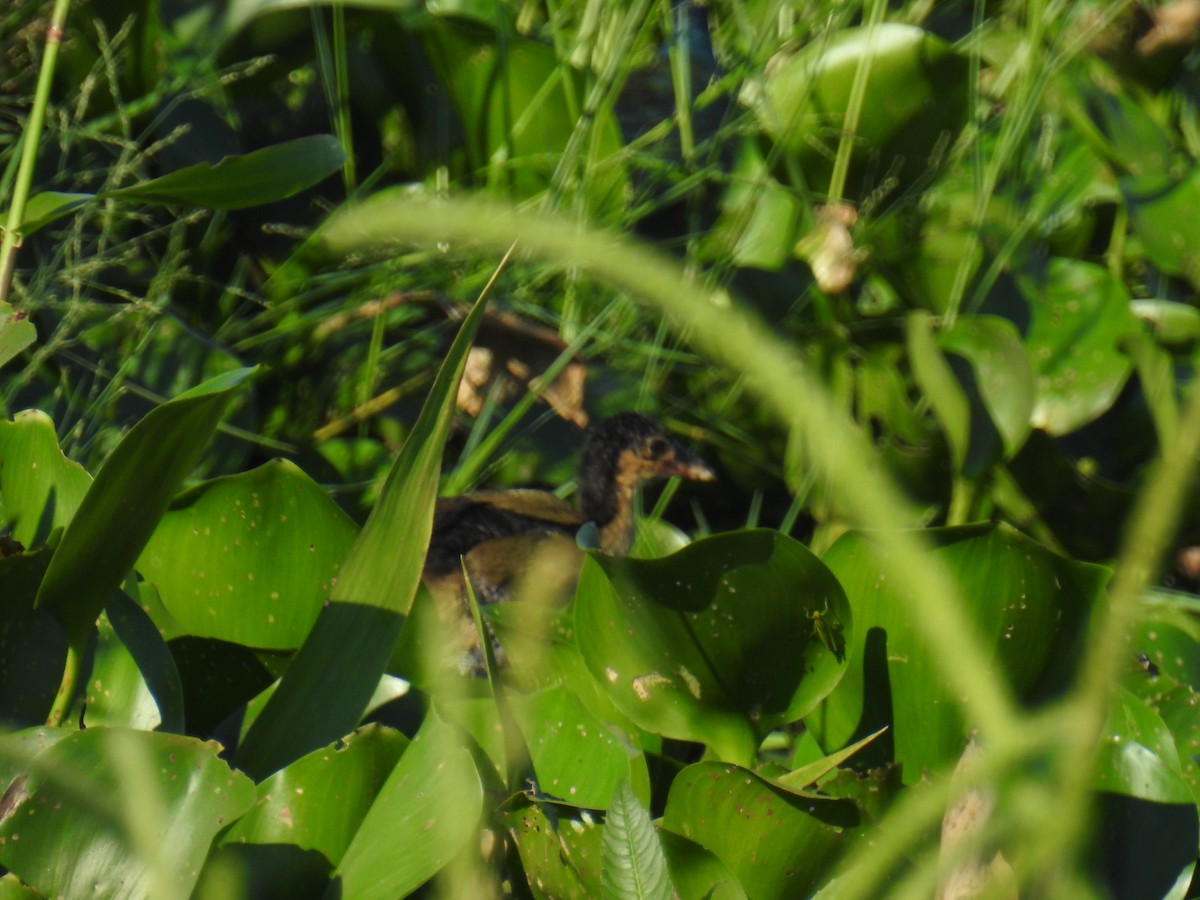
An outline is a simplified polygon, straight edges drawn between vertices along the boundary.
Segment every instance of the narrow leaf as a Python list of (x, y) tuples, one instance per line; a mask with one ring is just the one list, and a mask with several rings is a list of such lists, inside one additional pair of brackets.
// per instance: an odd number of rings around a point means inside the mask
[(618, 786), (609, 805), (602, 843), (602, 860), (601, 879), (604, 897), (619, 900), (634, 898), (641, 900), (670, 900), (674, 894), (664, 852), (648, 812), (639, 802), (628, 782), (622, 781)]
[(216, 427), (234, 391), (253, 370), (243, 369), (220, 375), (153, 410), (130, 430), (104, 463), (67, 528), (39, 590), (35, 604), (57, 617), (73, 642), (85, 635), (144, 547), (182, 479), (191, 471)]

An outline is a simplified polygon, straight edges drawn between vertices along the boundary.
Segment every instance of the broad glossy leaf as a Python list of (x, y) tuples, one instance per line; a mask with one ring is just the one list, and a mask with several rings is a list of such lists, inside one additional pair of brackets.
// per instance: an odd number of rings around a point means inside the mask
[[(255, 878), (272, 884), (277, 891), (291, 889), (294, 895), (311, 894), (318, 875), (327, 880), (345, 852), (384, 783), (410, 742), (397, 731), (373, 724), (354, 732), (339, 742), (308, 754), (259, 784), (256, 806), (221, 836), (220, 843), (226, 851), (232, 851), (255, 869)], [(323, 874), (302, 868), (297, 872), (286, 857), (272, 855), (270, 845), (288, 845), (305, 854), (319, 854), (327, 866)]]
[[(839, 539), (822, 558), (844, 586), (855, 613), (855, 627), (847, 648), (848, 669), (838, 686), (806, 723), (828, 752), (889, 724), (890, 730), (859, 752), (859, 758), (873, 764), (901, 762), (906, 784), (919, 780), (926, 769), (933, 771), (959, 758), (967, 736), (960, 705), (971, 700), (950, 694), (938, 664), (907, 611), (908, 605), (884, 575), (883, 547), (867, 534), (851, 532)], [(957, 580), (978, 636), (991, 650), (995, 677), (1006, 679), (1019, 696), (1031, 696), (1061, 681), (1075, 656), (1085, 620), (1109, 576), (1106, 569), (1062, 558), (1007, 528), (977, 525), (930, 530), (934, 554)]]
[(1200, 167), (1194, 166), (1180, 179), (1176, 180), (1160, 172), (1140, 177), (1124, 177), (1120, 182), (1135, 234), (1139, 237), (1151, 262), (1168, 274), (1185, 276), (1195, 285), (1200, 283), (1200, 253), (1196, 248), (1200, 235), (1200, 224), (1193, 212), (1200, 204)]
[(1173, 737), (1165, 722), (1151, 707), (1131, 692), (1122, 688), (1117, 691), (1110, 714), (1096, 767), (1096, 785), (1097, 789), (1161, 803), (1191, 803), (1193, 799), (1190, 789), (1183, 778), (1180, 761)]
[(704, 742), (726, 758), (749, 759), (772, 724), (802, 717), (835, 686), (843, 670), (844, 649), (853, 632), (850, 608), (840, 587), (825, 567), (800, 544), (774, 531), (756, 530), (707, 537), (666, 558), (646, 561), (594, 556), (585, 563), (575, 607), (577, 640), (588, 667), (619, 708), (643, 729), (671, 737)]
[(642, 805), (627, 782), (621, 782), (608, 805), (601, 846), (602, 854), (601, 881), (604, 897), (613, 900), (632, 898), (651, 900), (670, 900), (675, 895), (664, 853), (648, 811)]
[(540, 792), (571, 804), (594, 809), (604, 809), (620, 782), (632, 783), (641, 802), (649, 801), (649, 778), (644, 755), (633, 745), (631, 736), (595, 717), (568, 686), (557, 686), (532, 694), (515, 694), (510, 697), (511, 708), (527, 743)]
[(0, 529), (7, 530), (29, 550), (44, 543), (53, 528), (65, 526), (75, 514), (92, 481), (91, 477), (79, 464), (67, 459), (59, 448), (53, 422), (45, 413), (38, 410), (27, 410), (17, 414), (12, 421), (0, 419), (0, 494), (3, 498), (3, 518), (0, 522)]
[(113, 596), (99, 620), (93, 661), (85, 692), (86, 703), (84, 721), (86, 727), (117, 726), (182, 733), (184, 729), (183, 691), (174, 660), (164, 640), (146, 613), (119, 590)]
[(673, 884), (682, 900), (745, 900), (747, 895), (732, 871), (712, 853), (693, 841), (671, 831), (659, 830), (658, 837), (666, 854)]
[(1035, 382), (1033, 369), (1016, 327), (1009, 321), (996, 316), (978, 315), (958, 317), (953, 327), (939, 332), (937, 338), (942, 350), (963, 357), (970, 363), (974, 376), (974, 386), (981, 398), (992, 423), (1002, 439), (1004, 458), (1010, 458), (1019, 451), (1030, 431), (1035, 397)]
[(331, 135), (311, 135), (244, 154), (225, 157), (216, 164), (199, 163), (154, 179), (106, 193), (100, 196), (121, 199), (133, 199), (170, 204), (184, 204), (216, 209), (240, 209), (284, 199), (316, 184), (337, 171), (345, 161), (344, 153), (337, 139)]
[(1033, 317), (1025, 342), (1038, 376), (1037, 397), (1032, 423), (1054, 435), (1066, 434), (1095, 419), (1109, 408), (1131, 372), (1131, 361), (1120, 349), (1122, 340), (1138, 328), (1130, 310), (1127, 290), (1106, 268), (1092, 263), (1054, 258), (1040, 276), (1024, 275), (1017, 278)]
[(478, 835), (483, 795), (479, 774), (459, 732), (430, 713), (384, 784), (346, 850), (327, 897), (390, 898), (406, 896), (437, 873)]
[(968, 62), (940, 38), (913, 26), (889, 23), (878, 26), (872, 39), (868, 27), (840, 30), (827, 39), (815, 39), (793, 55), (772, 59), (756, 112), (765, 130), (799, 161), (811, 189), (825, 191), (848, 109), (856, 70), (864, 63), (871, 65), (854, 142), (852, 185), (874, 166), (872, 182), (878, 184), (885, 176), (911, 179), (926, 172), (939, 144), (948, 149), (967, 120)]
[(732, 871), (749, 897), (781, 900), (812, 895), (853, 832), (860, 827), (860, 815), (850, 801), (799, 798), (773, 786), (751, 771), (728, 764), (704, 762), (687, 767), (672, 783), (661, 827), (678, 833), (710, 851)]
[(388, 476), (380, 498), (344, 562), (337, 585), (280, 684), (251, 726), (237, 753), (240, 767), (262, 778), (303, 755), (348, 733), (356, 724), (379, 683), (417, 589), (431, 532), (443, 448), (453, 413), (457, 386), (485, 305), (479, 301), (464, 323), (438, 372), (421, 413)]
[(138, 570), (156, 585), (163, 604), (185, 633), (266, 649), (290, 649), (300, 645), (330, 593), (340, 567), (357, 533), (356, 526), (319, 486), (289, 461), (275, 460), (246, 473), (214, 479), (177, 496), (153, 533), (138, 563)]
[(254, 799), (253, 783), (218, 759), (219, 746), (179, 736), (120, 729), (93, 728), (64, 737), (35, 759), (35, 767), (25, 786), (29, 796), (0, 827), (0, 863), (46, 896), (134, 898), (190, 895), (215, 833), (248, 810)]
[(191, 471), (216, 427), (235, 390), (253, 370), (243, 369), (214, 378), (151, 411), (124, 436), (105, 462), (68, 525), (39, 590), (37, 604), (60, 620), (73, 643), (81, 640), (137, 558), (165, 510), (180, 481)]

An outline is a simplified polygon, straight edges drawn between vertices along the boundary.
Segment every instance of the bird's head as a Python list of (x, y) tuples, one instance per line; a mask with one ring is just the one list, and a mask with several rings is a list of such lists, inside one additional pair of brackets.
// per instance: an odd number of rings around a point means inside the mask
[(622, 496), (628, 496), (641, 484), (668, 477), (679, 477), (700, 481), (712, 481), (716, 476), (705, 462), (678, 443), (659, 422), (637, 413), (621, 413), (600, 422), (590, 429), (581, 460), (579, 478), (581, 505), (585, 516), (599, 522), (605, 522), (614, 514)]

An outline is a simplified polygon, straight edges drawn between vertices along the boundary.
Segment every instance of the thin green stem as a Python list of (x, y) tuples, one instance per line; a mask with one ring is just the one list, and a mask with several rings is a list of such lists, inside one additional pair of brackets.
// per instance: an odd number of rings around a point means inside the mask
[(46, 43), (33, 104), (22, 137), (21, 158), (7, 219), (0, 244), (0, 305), (6, 303), (15, 264), (16, 253), (21, 241), (20, 229), (29, 195), (58, 53), (61, 46), (70, 0), (55, 0), (50, 23), (46, 33)]
[(841, 136), (828, 191), (827, 203), (831, 205), (841, 202), (844, 192), (856, 135), (863, 105), (875, 48), (878, 26), (882, 21), (887, 4), (882, 0), (873, 0), (868, 15), (866, 47), (854, 77), (849, 98)]
[(69, 641), (62, 680), (46, 721), (47, 727), (58, 727), (62, 724), (75, 696), (82, 666), (82, 662), (86, 648), (86, 637), (82, 639), (73, 638)]

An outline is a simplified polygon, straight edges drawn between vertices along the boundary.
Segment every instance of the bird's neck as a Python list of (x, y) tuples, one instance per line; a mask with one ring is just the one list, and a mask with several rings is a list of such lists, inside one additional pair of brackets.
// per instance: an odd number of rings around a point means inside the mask
[(633, 514), (633, 501), (637, 486), (636, 480), (630, 477), (623, 477), (619, 460), (614, 460), (604, 470), (581, 473), (581, 486), (580, 507), (585, 519), (594, 523), (599, 531), (601, 552), (611, 555), (626, 555), (632, 545), (634, 535)]

